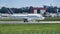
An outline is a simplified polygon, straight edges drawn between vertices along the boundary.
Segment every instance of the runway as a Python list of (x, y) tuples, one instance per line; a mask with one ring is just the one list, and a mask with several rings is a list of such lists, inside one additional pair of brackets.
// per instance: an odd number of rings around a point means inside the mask
[(17, 21), (0, 21), (0, 24), (34, 24), (45, 23), (60, 23), (60, 21), (46, 21), (34, 22), (29, 22)]

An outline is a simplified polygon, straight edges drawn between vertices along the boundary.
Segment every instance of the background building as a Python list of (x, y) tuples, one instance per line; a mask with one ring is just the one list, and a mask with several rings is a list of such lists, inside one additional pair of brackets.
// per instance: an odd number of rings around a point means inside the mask
[(45, 13), (47, 9), (45, 8), (40, 8), (42, 7), (38, 8), (40, 7), (34, 7), (33, 9), (33, 13), (36, 14), (44, 14), (44, 11)]

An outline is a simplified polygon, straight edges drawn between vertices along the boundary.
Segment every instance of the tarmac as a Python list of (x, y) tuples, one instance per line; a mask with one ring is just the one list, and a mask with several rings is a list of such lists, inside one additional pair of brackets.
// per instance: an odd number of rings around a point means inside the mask
[(0, 24), (34, 24), (45, 23), (60, 23), (60, 21), (46, 21), (34, 22), (29, 22), (17, 21), (0, 21)]

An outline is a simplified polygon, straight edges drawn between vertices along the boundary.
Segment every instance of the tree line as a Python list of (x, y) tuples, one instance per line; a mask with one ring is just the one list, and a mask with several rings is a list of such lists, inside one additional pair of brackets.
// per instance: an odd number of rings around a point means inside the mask
[(31, 13), (32, 12), (32, 8), (34, 7), (30, 6), (32, 7), (28, 7), (16, 8), (9, 8), (3, 7), (0, 9), (0, 13), (9, 13), (9, 11), (13, 11), (15, 13)]
[[(32, 13), (32, 9), (35, 7), (29, 6), (31, 7), (27, 7), (17, 8), (11, 8), (3, 7), (0, 9), (0, 13), (8, 13), (10, 12), (7, 12), (12, 10), (15, 14), (16, 13)], [(47, 9), (46, 12), (53, 13), (57, 13), (57, 8), (59, 13), (60, 11), (60, 7), (58, 8), (59, 7), (47, 6), (42, 7)], [(10, 9), (11, 9), (11, 10), (10, 10)]]

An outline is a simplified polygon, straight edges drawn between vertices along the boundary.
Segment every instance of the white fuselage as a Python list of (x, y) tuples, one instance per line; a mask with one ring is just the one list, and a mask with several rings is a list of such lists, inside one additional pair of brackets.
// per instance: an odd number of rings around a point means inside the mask
[(44, 20), (46, 18), (39, 14), (14, 14), (9, 17), (16, 18), (22, 19), (33, 20)]
[(7, 17), (11, 18), (22, 19), (33, 20), (44, 20), (46, 18), (44, 17), (40, 14), (15, 14), (5, 15), (5, 14), (1, 16), (3, 17)]

